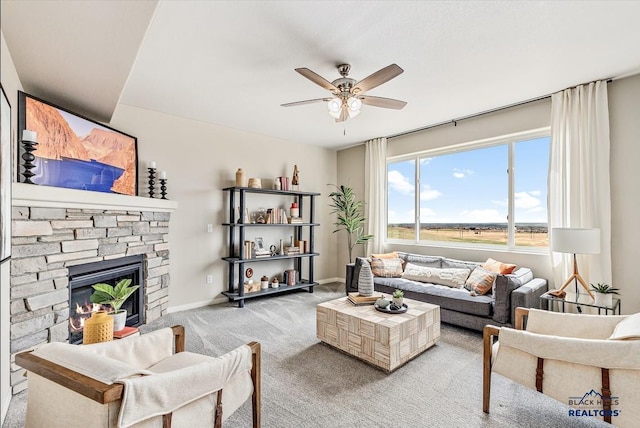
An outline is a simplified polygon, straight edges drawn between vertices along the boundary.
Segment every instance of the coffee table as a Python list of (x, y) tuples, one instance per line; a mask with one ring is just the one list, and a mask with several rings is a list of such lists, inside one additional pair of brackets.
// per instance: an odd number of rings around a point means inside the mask
[(344, 297), (317, 305), (317, 338), (323, 342), (386, 371), (391, 372), (417, 356), (436, 343), (440, 335), (440, 306), (404, 298), (408, 308), (407, 312), (400, 314), (389, 314), (378, 311), (372, 305), (362, 306), (354, 306)]

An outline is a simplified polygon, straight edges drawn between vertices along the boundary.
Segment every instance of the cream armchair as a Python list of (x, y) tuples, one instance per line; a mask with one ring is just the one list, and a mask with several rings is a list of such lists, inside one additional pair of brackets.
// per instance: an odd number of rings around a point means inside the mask
[[(516, 382), (543, 393), (570, 406), (570, 416), (595, 417), (621, 427), (636, 426), (640, 418), (640, 347), (640, 340), (640, 314), (628, 316), (605, 316), (558, 313), (531, 309), (517, 308), (515, 328), (488, 326), (484, 327), (483, 411), (489, 414), (491, 381), (491, 372), (500, 374)], [(522, 329), (526, 316), (526, 330)], [(495, 344), (495, 335), (499, 339)]]
[(134, 427), (138, 428), (157, 427), (220, 427), (223, 421), (251, 397), (253, 410), (253, 427), (260, 427), (260, 344), (255, 342), (244, 345), (216, 358), (184, 351), (185, 340), (183, 326), (175, 326), (139, 336), (133, 336), (111, 342), (80, 346), (63, 343), (52, 343), (44, 345), (33, 352), (19, 353), (15, 363), (27, 369), (29, 382), (26, 420), (25, 427)]

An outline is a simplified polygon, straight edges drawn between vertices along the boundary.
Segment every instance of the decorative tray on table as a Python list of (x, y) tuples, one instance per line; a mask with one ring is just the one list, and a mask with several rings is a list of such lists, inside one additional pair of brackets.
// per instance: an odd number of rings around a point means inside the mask
[(402, 307), (398, 308), (394, 305), (391, 304), (385, 307), (381, 307), (376, 304), (374, 304), (374, 308), (379, 311), (382, 312), (390, 314), (396, 314), (405, 313), (408, 309), (407, 303), (403, 303)]

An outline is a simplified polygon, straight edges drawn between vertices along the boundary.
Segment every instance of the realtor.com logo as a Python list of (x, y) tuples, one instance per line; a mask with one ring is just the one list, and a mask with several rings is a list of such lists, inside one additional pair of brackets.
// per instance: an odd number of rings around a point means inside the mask
[[(620, 410), (612, 408), (619, 405), (619, 397), (603, 398), (601, 394), (593, 389), (582, 396), (574, 397), (569, 397), (568, 405), (576, 407), (568, 411), (569, 416), (576, 416), (581, 417), (585, 416), (590, 417), (602, 417), (609, 416), (614, 417), (620, 415)], [(603, 407), (607, 399), (609, 401), (609, 409), (605, 410)]]

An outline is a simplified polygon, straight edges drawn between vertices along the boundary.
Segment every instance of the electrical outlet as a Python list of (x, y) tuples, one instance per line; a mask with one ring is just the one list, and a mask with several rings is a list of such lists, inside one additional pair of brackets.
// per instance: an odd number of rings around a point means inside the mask
[(207, 232), (211, 233), (212, 231), (213, 233), (213, 224), (207, 224)]
[(213, 282), (213, 275), (209, 274), (208, 276), (207, 274), (206, 280), (207, 284), (212, 284)]

